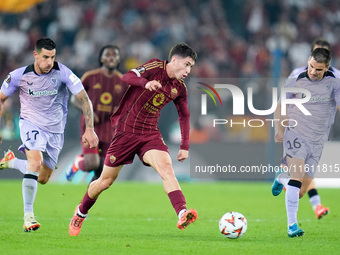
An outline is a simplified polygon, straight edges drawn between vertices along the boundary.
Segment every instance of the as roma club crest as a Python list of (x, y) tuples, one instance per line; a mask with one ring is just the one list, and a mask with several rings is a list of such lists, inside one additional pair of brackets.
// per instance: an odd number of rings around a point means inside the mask
[(178, 92), (176, 88), (172, 88), (174, 89), (171, 89), (170, 97), (173, 99), (175, 99), (177, 96)]
[(111, 155), (110, 158), (110, 162), (113, 163), (116, 161), (116, 157), (113, 155)]

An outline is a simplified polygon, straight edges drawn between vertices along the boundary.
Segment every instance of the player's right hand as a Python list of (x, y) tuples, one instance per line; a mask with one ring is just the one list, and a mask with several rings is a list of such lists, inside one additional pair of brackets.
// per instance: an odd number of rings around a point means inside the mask
[(96, 148), (98, 146), (99, 140), (97, 134), (95, 133), (93, 128), (86, 128), (85, 132), (82, 137), (83, 144), (88, 143), (90, 148)]
[(145, 88), (149, 90), (150, 91), (155, 91), (159, 88), (163, 87), (162, 86), (158, 81), (154, 80), (147, 82), (145, 86)]

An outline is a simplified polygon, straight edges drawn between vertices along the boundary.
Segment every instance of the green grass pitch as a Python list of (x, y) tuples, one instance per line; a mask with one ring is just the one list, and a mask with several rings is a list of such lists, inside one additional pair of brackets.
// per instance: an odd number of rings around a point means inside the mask
[[(161, 184), (155, 184), (135, 182), (117, 182), (100, 196), (84, 223), (79, 236), (71, 237), (68, 233), (68, 225), (74, 210), (86, 191), (87, 185), (62, 184), (50, 183), (46, 185), (39, 185), (35, 206), (36, 219), (41, 223), (41, 227), (37, 232), (24, 233), (22, 229), (23, 210), (20, 181), (1, 180), (0, 185), (0, 254), (45, 254), (71, 254), (190, 254), (328, 254), (339, 254), (340, 246), (339, 238), (340, 228), (340, 189), (319, 189), (323, 204), (330, 207), (331, 213), (320, 220), (316, 219), (308, 200), (308, 196), (301, 199), (298, 217), (300, 226), (305, 232), (305, 236), (298, 238), (287, 238), (286, 215), (283, 194), (274, 198), (270, 192), (271, 183), (249, 182), (206, 182), (180, 183), (189, 207), (196, 208), (199, 219), (182, 232), (176, 228), (177, 218)], [(246, 216), (248, 223), (248, 229), (244, 236), (238, 239), (230, 240), (222, 236), (218, 229), (218, 220), (226, 211), (238, 211)]]

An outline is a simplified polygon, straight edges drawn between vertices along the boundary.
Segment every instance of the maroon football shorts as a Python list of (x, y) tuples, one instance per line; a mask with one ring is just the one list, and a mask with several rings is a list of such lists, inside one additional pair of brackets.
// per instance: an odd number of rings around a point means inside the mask
[(148, 151), (153, 149), (158, 150), (164, 151), (169, 153), (168, 147), (166, 146), (160, 133), (152, 134), (145, 134), (147, 135), (129, 133), (127, 132), (117, 131), (115, 135), (107, 152), (105, 159), (104, 164), (111, 167), (116, 167), (121, 165), (130, 164), (132, 163), (136, 153), (145, 166), (150, 166), (143, 161), (143, 155)]

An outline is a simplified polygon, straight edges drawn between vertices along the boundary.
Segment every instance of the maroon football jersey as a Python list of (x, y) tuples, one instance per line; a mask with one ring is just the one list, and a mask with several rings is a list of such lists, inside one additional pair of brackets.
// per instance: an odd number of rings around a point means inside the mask
[[(146, 135), (151, 134), (160, 133), (158, 123), (161, 109), (167, 104), (173, 100), (178, 112), (182, 138), (181, 149), (188, 150), (189, 148), (190, 117), (187, 99), (187, 90), (183, 80), (170, 79), (166, 71), (166, 67), (167, 61), (162, 61), (158, 59), (152, 59), (136, 69), (131, 70), (122, 76), (122, 80), (130, 85), (120, 104), (119, 109), (111, 116), (112, 124), (118, 130), (138, 134)], [(156, 91), (150, 91), (145, 88), (145, 84), (152, 80), (156, 80), (161, 83), (162, 87)], [(135, 78), (140, 77), (139, 80)]]
[[(114, 132), (111, 125), (110, 117), (115, 110), (116, 110), (123, 95), (126, 92), (128, 85), (121, 80), (122, 75), (119, 71), (115, 71), (113, 76), (111, 77), (104, 75), (101, 68), (89, 71), (84, 74), (81, 79), (85, 89), (89, 97), (92, 102), (94, 112), (98, 117), (100, 121), (95, 123), (95, 131), (98, 136), (99, 140), (102, 142), (110, 143)], [(81, 127), (82, 127), (81, 134), (85, 131), (85, 122), (84, 117), (82, 114)]]

